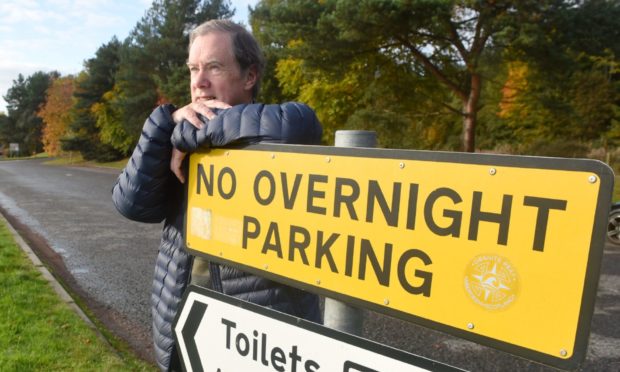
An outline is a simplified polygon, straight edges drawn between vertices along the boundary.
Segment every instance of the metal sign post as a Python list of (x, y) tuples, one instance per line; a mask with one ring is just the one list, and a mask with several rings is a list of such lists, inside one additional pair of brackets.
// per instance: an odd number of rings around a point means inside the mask
[[(355, 335), (361, 335), (363, 327), (363, 310), (332, 298), (325, 298), (324, 321), (325, 326)], [(335, 147), (356, 147), (375, 148), (377, 139), (376, 132), (372, 131), (354, 130), (338, 130), (335, 135)]]

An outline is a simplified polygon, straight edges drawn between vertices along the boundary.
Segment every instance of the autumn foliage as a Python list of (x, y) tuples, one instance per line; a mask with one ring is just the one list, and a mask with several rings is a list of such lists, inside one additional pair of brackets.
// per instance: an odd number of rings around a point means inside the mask
[(61, 146), (60, 139), (66, 135), (71, 119), (71, 109), (73, 105), (73, 95), (75, 88), (73, 76), (68, 76), (55, 79), (46, 94), (46, 102), (37, 115), (44, 121), (42, 133), (42, 139), (44, 150), (50, 156), (56, 156), (60, 154), (61, 150)]

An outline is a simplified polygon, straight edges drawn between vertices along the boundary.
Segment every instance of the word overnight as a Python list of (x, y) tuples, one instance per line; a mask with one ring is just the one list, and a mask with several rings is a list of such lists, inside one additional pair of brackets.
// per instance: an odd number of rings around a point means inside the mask
[[(283, 172), (277, 176), (266, 170), (261, 170), (254, 176), (253, 194), (257, 203), (264, 206), (273, 205), (277, 197), (286, 209), (293, 209), (298, 202), (304, 204), (304, 212), (359, 221), (361, 210), (365, 223), (382, 223), (394, 227), (404, 227), (409, 230), (415, 230), (420, 201), (418, 197), (419, 184), (413, 183), (407, 184), (405, 193), (401, 182), (392, 183), (392, 199), (388, 200), (384, 191), (377, 180), (368, 180), (365, 191), (365, 197), (362, 198), (361, 186), (356, 179), (336, 177), (331, 182), (328, 175), (306, 174), (307, 194), (299, 198), (299, 190), (305, 174), (298, 173), (291, 176)], [(443, 210), (443, 216), (453, 221), (448, 226), (439, 226), (433, 214), (434, 205), (441, 199), (447, 199), (455, 205), (463, 202), (463, 197), (456, 191), (448, 187), (443, 187), (432, 191), (423, 203), (424, 220), (428, 229), (438, 236), (460, 237), (462, 228), (463, 211), (449, 209)], [(470, 213), (470, 223), (467, 238), (476, 241), (481, 221), (498, 224), (497, 244), (506, 245), (508, 235), (513, 199), (513, 195), (503, 195), (503, 201), (499, 212), (481, 211), (483, 193), (475, 190), (472, 194), (472, 207)], [(550, 212), (554, 210), (565, 211), (567, 204), (566, 200), (529, 196), (525, 196), (522, 201), (523, 206), (537, 208), (537, 217), (534, 224), (534, 239), (531, 246), (535, 250), (543, 252)], [(237, 191), (237, 182), (235, 173), (230, 167), (224, 167), (218, 172), (216, 180), (214, 165), (210, 165), (207, 173), (202, 164), (198, 164), (197, 194), (201, 195), (203, 184), (208, 196), (213, 196), (215, 184), (217, 181), (217, 191), (223, 199), (231, 199)], [(326, 201), (327, 186), (333, 194), (333, 204), (328, 206), (320, 201)], [(400, 221), (400, 209), (403, 204), (406, 209), (406, 220)], [(378, 219), (375, 209), (378, 205), (382, 219)], [(262, 194), (259, 190), (259, 186), (265, 186), (267, 191)], [(228, 189), (223, 190), (227, 179)], [(400, 202), (403, 197), (407, 198), (405, 202)], [(362, 209), (355, 204), (362, 204)]]

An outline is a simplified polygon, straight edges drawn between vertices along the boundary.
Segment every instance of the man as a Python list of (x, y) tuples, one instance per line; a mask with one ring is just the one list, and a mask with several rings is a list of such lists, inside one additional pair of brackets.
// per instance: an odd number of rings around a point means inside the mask
[(161, 370), (180, 370), (180, 364), (174, 343), (172, 324), (184, 291), (190, 281), (236, 297), (310, 320), (321, 322), (317, 296), (221, 265), (216, 265), (199, 258), (194, 259), (186, 251), (182, 234), (186, 208), (183, 198), (183, 185), (185, 181), (184, 154), (199, 147), (264, 142), (319, 144), (321, 136), (321, 127), (313, 111), (304, 105), (296, 103), (277, 105), (252, 104), (258, 92), (264, 62), (256, 40), (241, 26), (227, 20), (212, 20), (197, 27), (190, 35), (188, 65), (190, 73), (191, 103), (179, 109), (167, 104), (156, 108), (146, 121), (138, 144), (132, 156), (113, 189), (113, 201), (120, 213), (133, 220), (156, 223), (165, 221), (154, 274), (152, 297), (153, 333), (157, 363)]

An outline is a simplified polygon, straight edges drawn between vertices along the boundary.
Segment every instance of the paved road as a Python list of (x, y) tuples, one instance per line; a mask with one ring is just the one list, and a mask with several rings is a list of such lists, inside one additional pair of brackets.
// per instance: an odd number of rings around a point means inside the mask
[[(89, 296), (87, 302), (111, 329), (130, 342), (141, 355), (148, 359), (151, 354), (149, 298), (151, 280), (161, 226), (135, 223), (125, 219), (117, 213), (111, 203), (110, 191), (119, 171), (95, 168), (61, 167), (42, 165), (43, 160), (0, 161), (0, 207), (15, 222), (23, 224), (19, 231), (30, 236), (28, 240), (39, 246), (48, 246), (52, 256), (63, 259), (70, 281), (77, 285), (76, 292)], [(419, 327), (403, 321), (367, 312), (364, 330), (364, 337), (472, 371), (520, 370), (545, 372), (554, 370), (501, 352)], [(620, 371), (620, 248), (609, 245), (606, 248), (587, 358), (582, 371)]]

